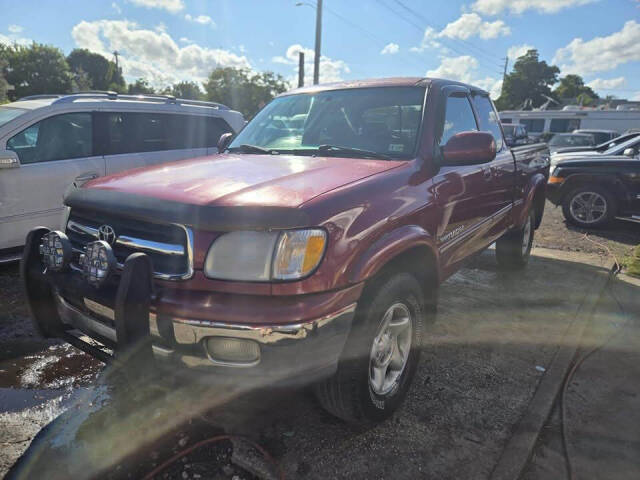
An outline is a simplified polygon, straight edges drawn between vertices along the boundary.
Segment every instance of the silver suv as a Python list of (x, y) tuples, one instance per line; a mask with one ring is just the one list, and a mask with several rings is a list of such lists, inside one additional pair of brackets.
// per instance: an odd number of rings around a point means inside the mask
[(39, 225), (55, 228), (60, 224), (63, 210), (62, 201), (63, 193), (72, 184), (78, 185), (95, 178), (133, 168), (210, 154), (217, 153), (217, 143), (221, 135), (228, 132), (237, 133), (245, 124), (242, 114), (218, 103), (177, 99), (171, 96), (151, 95), (138, 96), (118, 94), (114, 92), (100, 92), (65, 95), (38, 95), (0, 106), (0, 263), (17, 259), (28, 231)]

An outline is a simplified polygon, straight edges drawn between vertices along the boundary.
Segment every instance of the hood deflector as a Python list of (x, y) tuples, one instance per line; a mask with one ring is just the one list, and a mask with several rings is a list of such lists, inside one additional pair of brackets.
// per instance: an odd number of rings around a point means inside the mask
[(70, 207), (92, 212), (115, 213), (124, 218), (162, 223), (174, 223), (189, 226), (200, 230), (220, 232), (244, 229), (259, 230), (301, 228), (310, 226), (308, 215), (298, 208), (261, 206), (213, 206), (188, 204), (125, 192), (101, 189), (77, 188), (66, 193), (63, 203)]

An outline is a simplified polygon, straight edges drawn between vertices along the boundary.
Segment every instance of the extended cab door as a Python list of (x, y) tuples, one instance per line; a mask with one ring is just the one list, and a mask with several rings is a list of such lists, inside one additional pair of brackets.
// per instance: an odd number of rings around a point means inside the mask
[(487, 199), (490, 203), (489, 209), (492, 213), (491, 228), (487, 229), (484, 238), (487, 245), (496, 240), (509, 226), (511, 219), (511, 210), (514, 199), (516, 179), (516, 164), (512, 152), (505, 144), (499, 121), (499, 117), (488, 95), (483, 92), (473, 92), (471, 97), (480, 130), (491, 133), (496, 143), (496, 158), (488, 165), (491, 173), (487, 183)]
[(20, 167), (0, 170), (0, 249), (22, 246), (29, 230), (38, 225), (59, 229), (63, 208), (62, 200), (64, 192), (72, 183), (79, 185), (91, 179), (105, 174), (104, 157), (95, 154), (93, 138), (94, 134), (93, 116), (92, 112), (73, 112), (51, 116), (39, 121), (12, 135), (6, 141), (6, 149), (15, 151), (20, 161)]
[[(443, 165), (433, 179), (433, 187), (441, 214), (437, 230), (437, 240), (442, 261), (445, 269), (452, 271), (460, 260), (485, 247), (486, 230), (491, 227), (490, 221), (497, 208), (492, 185), (491, 163), (464, 166), (451, 166)], [(454, 86), (444, 88), (446, 97), (444, 112), (436, 131), (436, 149), (442, 148), (453, 135), (463, 132), (479, 130), (466, 88)]]

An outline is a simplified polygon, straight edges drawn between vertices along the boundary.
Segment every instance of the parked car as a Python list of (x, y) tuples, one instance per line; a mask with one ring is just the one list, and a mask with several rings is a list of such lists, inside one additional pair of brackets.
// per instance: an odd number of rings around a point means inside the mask
[(587, 134), (592, 135), (595, 141), (595, 144), (601, 144), (614, 139), (620, 136), (619, 132), (612, 130), (586, 129), (576, 129), (571, 133), (578, 134)]
[(19, 101), (0, 106), (0, 261), (12, 261), (19, 258), (27, 231), (40, 224), (53, 228), (62, 220), (62, 198), (65, 191), (72, 183), (78, 185), (88, 180), (132, 168), (151, 165), (215, 152), (217, 140), (222, 133), (238, 131), (245, 124), (242, 115), (220, 104), (178, 99), (168, 96), (135, 96), (112, 93), (83, 93), (68, 95), (42, 95), (23, 98)]
[(586, 228), (603, 226), (615, 218), (640, 224), (640, 160), (623, 156), (592, 156), (583, 158), (563, 160), (554, 167), (548, 182), (547, 196), (552, 203), (562, 206), (564, 217), (569, 223)]
[(502, 126), (504, 134), (506, 145), (512, 147), (521, 145), (525, 145), (533, 142), (529, 137), (527, 133), (526, 129), (523, 125), (515, 124), (510, 124), (502, 123)]
[(632, 132), (631, 133), (627, 133), (606, 141), (595, 146), (583, 146), (565, 147), (556, 149), (555, 154), (590, 151), (601, 153), (620, 144), (637, 136), (640, 135), (640, 131), (636, 133)]
[(595, 140), (594, 136), (590, 134), (574, 133), (563, 133), (561, 134), (555, 134), (547, 143), (551, 153), (554, 153), (557, 149), (565, 147), (591, 147), (595, 146)]
[(591, 157), (597, 157), (601, 159), (608, 157), (614, 157), (623, 155), (632, 158), (637, 157), (640, 150), (640, 134), (636, 134), (622, 142), (618, 142), (613, 146), (603, 151), (597, 150), (593, 150), (574, 152), (561, 153), (557, 152), (553, 153), (551, 157), (551, 168), (561, 161), (569, 159), (577, 159)]
[(440, 79), (398, 78), (308, 87), (280, 95), (258, 113), (227, 147), (230, 134), (220, 137), (220, 155), (156, 166), (94, 180), (68, 193), (64, 203), (70, 208), (65, 232), (36, 229), (29, 234), (21, 273), (33, 318), (43, 334), (62, 338), (108, 362), (108, 353), (81, 340), (73, 329), (84, 332), (106, 348), (149, 359), (152, 365), (172, 365), (174, 375), (182, 368), (204, 375), (242, 380), (316, 382), (316, 393), (327, 410), (348, 421), (368, 423), (386, 419), (403, 401), (417, 366), (426, 327), (434, 318), (438, 284), (458, 270), (466, 259), (496, 242), (497, 261), (505, 268), (523, 268), (529, 259), (533, 236), (543, 217), (549, 153), (544, 143), (509, 149), (505, 144), (495, 109), (486, 91), (465, 84)]

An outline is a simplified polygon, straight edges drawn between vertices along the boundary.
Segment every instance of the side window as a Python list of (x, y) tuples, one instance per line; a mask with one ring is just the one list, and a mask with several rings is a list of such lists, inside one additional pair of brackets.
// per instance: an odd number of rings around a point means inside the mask
[(447, 99), (444, 123), (441, 137), (439, 145), (444, 146), (451, 137), (458, 133), (466, 131), (473, 131), (478, 129), (472, 109), (467, 96), (450, 96)]
[(525, 126), (526, 130), (530, 132), (539, 133), (543, 132), (545, 120), (543, 119), (520, 119), (519, 122), (520, 124)]
[(170, 115), (171, 119), (170, 122), (171, 126), (169, 136), (169, 149), (185, 149), (215, 147), (220, 137), (223, 133), (232, 132), (231, 128), (223, 119), (214, 117), (205, 116), (183, 115)]
[(70, 113), (50, 117), (30, 126), (12, 137), (7, 142), (7, 149), (15, 151), (20, 160), (21, 164), (26, 164), (86, 157), (93, 156), (93, 140), (92, 113)]
[(556, 133), (567, 133), (580, 128), (580, 119), (552, 119), (550, 123), (550, 131)]
[[(488, 132), (492, 134), (495, 140), (497, 152), (501, 150), (503, 146), (503, 141), (502, 132), (500, 128), (498, 115), (494, 108), (490, 99), (484, 95), (473, 95), (473, 102), (477, 112), (480, 130)], [(521, 132), (517, 132), (519, 135)]]

